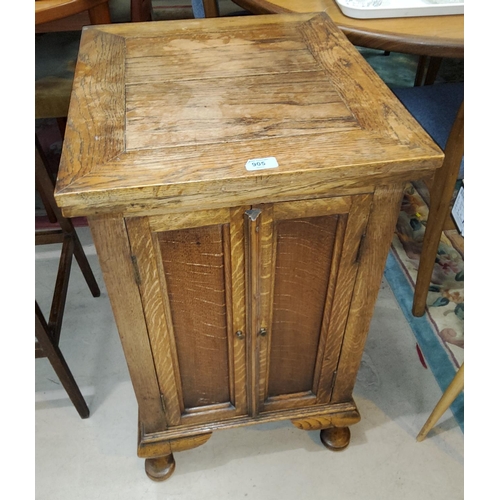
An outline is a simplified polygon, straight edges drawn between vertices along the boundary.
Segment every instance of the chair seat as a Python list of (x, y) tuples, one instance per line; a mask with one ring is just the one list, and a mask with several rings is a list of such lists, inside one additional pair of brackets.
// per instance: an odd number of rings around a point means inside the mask
[[(459, 108), (464, 99), (464, 82), (454, 82), (452, 83), (438, 84), (416, 87), (392, 89), (394, 93), (400, 100), (408, 110), (417, 120), (438, 145), (444, 150), (446, 143)], [(462, 159), (460, 170), (459, 178), (464, 178), (464, 160)]]
[[(35, 34), (35, 118), (61, 118), (67, 116), (75, 68), (78, 54), (81, 31), (58, 31), (39, 33)], [(131, 0), (110, 0), (109, 5), (112, 22), (126, 22), (130, 21)], [(204, 17), (203, 0), (192, 0), (192, 9), (195, 9), (195, 17)], [(135, 0), (135, 3), (140, 3), (140, 0)]]
[(81, 31), (76, 32), (57, 32), (37, 34), (35, 40), (35, 118), (57, 118), (67, 116), (71, 91), (81, 35)]
[[(52, 21), (35, 27), (35, 118), (62, 118), (67, 116), (75, 68), (78, 54), (82, 25), (91, 24), (88, 12), (84, 11), (68, 18)], [(149, 0), (109, 0), (110, 22), (131, 22), (131, 11), (135, 7), (137, 17), (141, 9), (141, 20), (146, 20), (150, 4)]]

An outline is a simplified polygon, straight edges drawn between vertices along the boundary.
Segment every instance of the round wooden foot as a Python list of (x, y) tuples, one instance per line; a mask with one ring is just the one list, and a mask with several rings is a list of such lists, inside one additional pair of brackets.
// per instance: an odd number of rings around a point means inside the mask
[(169, 455), (155, 458), (150, 458), (145, 460), (145, 469), (147, 476), (151, 479), (155, 481), (163, 481), (171, 476), (175, 469), (175, 462), (174, 458), (172, 454)]
[(324, 446), (329, 449), (333, 451), (340, 451), (346, 448), (350, 441), (350, 431), (348, 427), (333, 427), (321, 430), (320, 434), (320, 438)]

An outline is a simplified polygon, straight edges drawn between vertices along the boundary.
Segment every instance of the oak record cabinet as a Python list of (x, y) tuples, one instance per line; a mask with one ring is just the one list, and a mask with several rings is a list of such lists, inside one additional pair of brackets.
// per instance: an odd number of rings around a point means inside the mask
[[(146, 473), (154, 480), (165, 480), (175, 468), (173, 453), (204, 444), (214, 430), (286, 419), (301, 429), (320, 431), (323, 445), (335, 451), (349, 444), (349, 427), (360, 419), (352, 393), (406, 181), (428, 175), (442, 163), (442, 153), (325, 14), (267, 16), (90, 27), (83, 32), (55, 198), (67, 216), (87, 215), (139, 406), (138, 455), (146, 459)], [(248, 159), (276, 158), (277, 167), (254, 171), (245, 169)]]

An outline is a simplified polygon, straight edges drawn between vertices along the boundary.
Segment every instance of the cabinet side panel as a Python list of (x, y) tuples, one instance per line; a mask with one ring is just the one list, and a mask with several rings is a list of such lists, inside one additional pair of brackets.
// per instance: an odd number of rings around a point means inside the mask
[(320, 335), (334, 245), (337, 215), (284, 220), (276, 222), (277, 242), (275, 279), (268, 393), (270, 397), (313, 390), (318, 344)]
[(229, 358), (228, 347), (223, 235), (223, 225), (210, 226), (157, 233), (168, 291), (178, 358), (184, 404), (186, 409), (226, 402), (230, 402)]
[(132, 263), (127, 232), (124, 220), (120, 217), (110, 216), (89, 217), (89, 224), (98, 255), (100, 264), (128, 366), (139, 409), (139, 418), (145, 432), (156, 432), (167, 427), (165, 415), (161, 405), (160, 393), (156, 376), (156, 372), (146, 325), (140, 293), (137, 286)]
[(332, 403), (345, 402), (351, 399), (365, 344), (382, 277), (400, 209), (404, 184), (394, 184), (385, 186), (378, 186), (374, 194), (372, 207), (366, 229), (365, 237), (358, 255), (359, 266), (339, 360), (336, 379), (331, 400)]

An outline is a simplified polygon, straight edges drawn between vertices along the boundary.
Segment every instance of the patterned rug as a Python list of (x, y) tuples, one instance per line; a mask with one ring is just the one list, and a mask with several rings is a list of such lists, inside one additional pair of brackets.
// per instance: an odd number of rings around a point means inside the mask
[[(447, 388), (464, 359), (464, 275), (463, 240), (457, 231), (445, 231), (442, 236), (437, 255), (428, 296), (426, 312), (423, 317), (414, 317), (411, 312), (419, 259), (428, 213), (428, 191), (423, 183), (407, 184), (396, 230), (384, 274), (416, 338), (416, 353), (420, 358), (424, 369), (430, 369), (442, 391)], [(462, 431), (464, 430), (464, 396), (462, 391), (450, 408)]]

